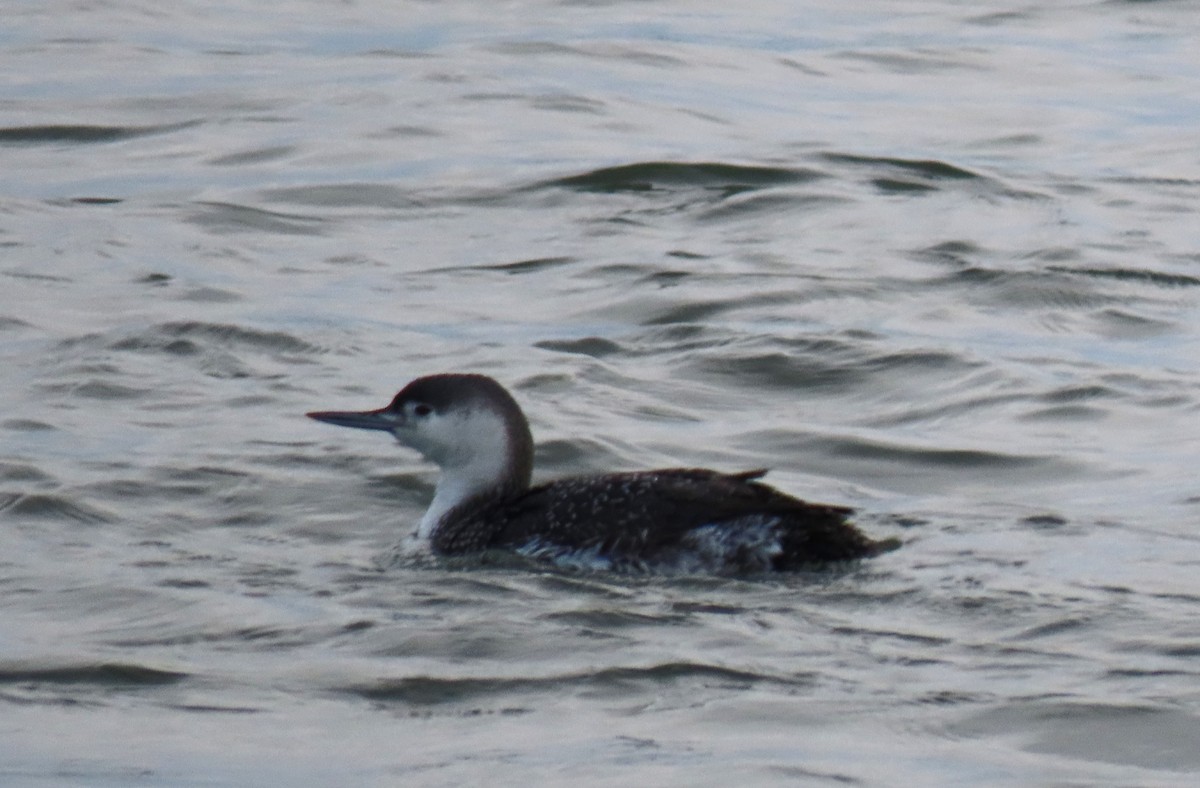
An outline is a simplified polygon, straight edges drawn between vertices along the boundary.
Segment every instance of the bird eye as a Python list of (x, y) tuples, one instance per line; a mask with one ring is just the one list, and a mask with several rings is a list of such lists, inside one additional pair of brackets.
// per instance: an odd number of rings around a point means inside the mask
[(424, 404), (418, 404), (414, 407), (413, 411), (416, 415), (421, 416), (427, 416), (432, 412), (432, 408), (428, 405)]

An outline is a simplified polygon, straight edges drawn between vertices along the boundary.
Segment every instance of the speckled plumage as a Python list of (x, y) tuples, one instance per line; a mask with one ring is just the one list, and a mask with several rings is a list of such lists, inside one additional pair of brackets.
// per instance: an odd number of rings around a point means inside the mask
[(381, 411), (311, 413), (312, 418), (344, 426), (386, 430), (442, 467), (437, 493), (421, 529), (436, 553), (452, 555), (502, 548), (551, 561), (608, 567), (733, 572), (783, 570), (866, 557), (894, 547), (894, 542), (872, 540), (848, 521), (849, 508), (806, 502), (787, 495), (759, 481), (765, 470), (729, 474), (703, 469), (680, 468), (565, 478), (529, 487), (532, 447), (527, 422), (510, 394), (491, 378), (475, 375), (435, 375), (412, 382)]
[[(766, 471), (726, 474), (704, 469), (665, 469), (661, 470), (566, 478), (524, 490), (504, 491), (466, 501), (446, 514), (433, 536), (433, 549), (446, 554), (458, 554), (493, 548), (518, 549), (536, 540), (547, 555), (551, 546), (571, 551), (591, 551), (621, 566), (675, 565), (681, 561), (681, 549), (697, 550), (686, 538), (698, 529), (716, 526), (724, 533), (757, 530), (742, 546), (734, 536), (723, 559), (727, 566), (707, 568), (740, 571), (786, 570), (813, 564), (862, 558), (878, 551), (877, 544), (848, 522), (849, 508), (809, 503), (786, 495), (756, 480)], [(768, 531), (776, 546), (763, 544), (762, 530)]]

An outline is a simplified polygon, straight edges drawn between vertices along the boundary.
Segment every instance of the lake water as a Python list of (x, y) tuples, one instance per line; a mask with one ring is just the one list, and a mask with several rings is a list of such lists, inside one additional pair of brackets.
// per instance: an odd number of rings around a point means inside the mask
[[(0, 36), (0, 783), (9, 786), (486, 785), (1193, 786), (1200, 768), (1200, 192), (1200, 18), (1187, 0), (983, 4), (951, 1), (697, 3), (51, 3), (10, 2)], [(539, 476), (672, 465), (772, 469), (771, 482), (800, 497), (855, 506), (862, 529), (904, 546), (858, 566), (778, 578), (627, 577), (470, 562), (389, 560), (430, 499), (433, 469), (382, 436), (329, 428), (303, 418), (305, 410), (379, 408), (410, 378), (438, 371), (484, 371), (511, 387), (534, 424)]]

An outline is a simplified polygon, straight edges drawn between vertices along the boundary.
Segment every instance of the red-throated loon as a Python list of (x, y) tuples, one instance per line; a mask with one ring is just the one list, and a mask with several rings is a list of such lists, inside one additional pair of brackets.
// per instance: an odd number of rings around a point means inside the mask
[(312, 419), (340, 426), (386, 431), (439, 466), (441, 471), (432, 503), (420, 523), (417, 538), (428, 540), (435, 553), (449, 555), (504, 548), (557, 563), (619, 569), (662, 569), (729, 573), (791, 569), (870, 556), (896, 546), (895, 540), (873, 541), (848, 521), (849, 508), (801, 501), (758, 481), (765, 469), (729, 474), (704, 469), (678, 468), (564, 478), (530, 487), (534, 446), (527, 420), (511, 394), (492, 378), (476, 374), (439, 374), (416, 379), (401, 390), (386, 408), (362, 412), (328, 411), (307, 413)]

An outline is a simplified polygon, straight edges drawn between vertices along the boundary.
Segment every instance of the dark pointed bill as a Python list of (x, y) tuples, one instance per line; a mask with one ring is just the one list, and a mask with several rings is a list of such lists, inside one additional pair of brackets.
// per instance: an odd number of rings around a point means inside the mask
[(404, 422), (402, 416), (394, 411), (385, 408), (380, 410), (357, 412), (334, 411), (312, 412), (305, 414), (310, 418), (322, 422), (345, 427), (373, 430), (391, 431)]

